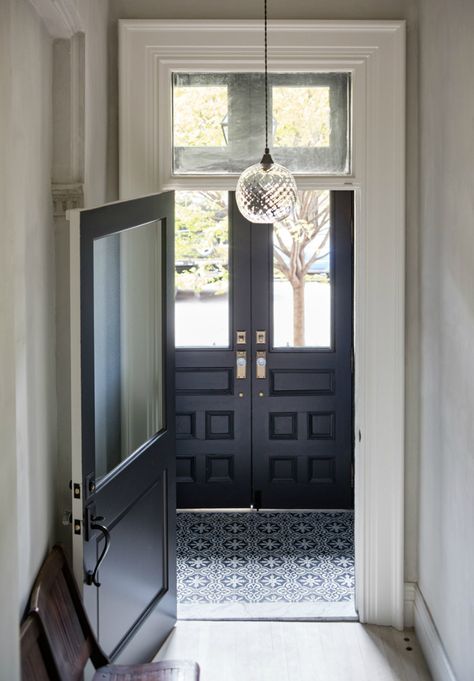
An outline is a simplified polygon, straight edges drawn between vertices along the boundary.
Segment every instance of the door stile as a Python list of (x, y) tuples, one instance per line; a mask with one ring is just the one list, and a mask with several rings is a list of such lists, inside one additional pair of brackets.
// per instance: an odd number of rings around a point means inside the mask
[(80, 253), (80, 210), (70, 210), (67, 216), (69, 223), (69, 335), (70, 361), (70, 390), (71, 410), (70, 423), (71, 475), (72, 540), (72, 560), (74, 574), (80, 591), (82, 594), (84, 573), (83, 560), (83, 500), (82, 433), (82, 421), (81, 398), (82, 393), (81, 378), (81, 316), (80, 312), (81, 296)]

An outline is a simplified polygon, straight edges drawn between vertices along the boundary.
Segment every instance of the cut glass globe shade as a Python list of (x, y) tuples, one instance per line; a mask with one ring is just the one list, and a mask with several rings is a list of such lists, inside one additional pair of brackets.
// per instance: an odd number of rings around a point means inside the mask
[(274, 163), (267, 149), (261, 162), (253, 165), (244, 170), (238, 179), (236, 191), (236, 199), (239, 210), (246, 219), (254, 223), (272, 223), (286, 218), (291, 212), (296, 202), (297, 196), (297, 189), (295, 181), (291, 173), (284, 166)]

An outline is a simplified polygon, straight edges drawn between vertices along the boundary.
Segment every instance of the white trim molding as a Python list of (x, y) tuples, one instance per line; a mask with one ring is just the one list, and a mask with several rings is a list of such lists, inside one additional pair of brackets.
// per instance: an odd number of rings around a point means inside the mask
[(417, 588), (416, 583), (412, 582), (406, 582), (404, 588), (404, 622), (405, 628), (410, 628), (414, 627), (414, 608), (416, 589)]
[(434, 681), (456, 681), (456, 677), (450, 663), (440, 637), (420, 589), (415, 584), (414, 613), (414, 620), (415, 632), (423, 652)]
[[(356, 607), (361, 621), (404, 628), (404, 363), (405, 329), (404, 291), (405, 277), (405, 21), (270, 21), (269, 69), (282, 72), (345, 71), (352, 74), (352, 175), (327, 177), (295, 175), (300, 188), (352, 189), (355, 194), (355, 487)], [(174, 177), (171, 165), (171, 75), (173, 71), (261, 71), (263, 55), (261, 21), (151, 21), (123, 20), (119, 26), (119, 53), (120, 105), (119, 113), (120, 197), (124, 199), (170, 189), (215, 188), (235, 190), (237, 176)]]
[(84, 30), (82, 21), (76, 0), (31, 0), (29, 1), (43, 21), (49, 34), (54, 38), (61, 38), (66, 39), (70, 38), (76, 33)]

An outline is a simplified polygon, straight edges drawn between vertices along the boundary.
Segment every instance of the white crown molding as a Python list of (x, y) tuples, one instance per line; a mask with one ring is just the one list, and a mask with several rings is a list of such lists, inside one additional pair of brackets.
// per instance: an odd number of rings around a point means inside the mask
[[(236, 32), (256, 32), (260, 44), (262, 31), (262, 21), (253, 19), (243, 20), (184, 20), (120, 19), (119, 23), (126, 31), (140, 32), (146, 34), (168, 32), (177, 35), (187, 32), (196, 34), (210, 31), (219, 34), (227, 34)], [(289, 32), (334, 33), (348, 32), (353, 33), (397, 33), (404, 22), (399, 20), (346, 20), (308, 20), (268, 19), (268, 26), (272, 33), (280, 31), (286, 34)], [(226, 45), (226, 37), (222, 42)]]
[(76, 33), (84, 30), (81, 16), (77, 4), (76, 0), (31, 0), (29, 1), (43, 21), (51, 37), (66, 39), (70, 38)]
[(416, 635), (423, 651), (426, 661), (433, 677), (434, 681), (457, 681), (440, 637), (420, 589), (415, 584), (414, 613), (414, 623)]

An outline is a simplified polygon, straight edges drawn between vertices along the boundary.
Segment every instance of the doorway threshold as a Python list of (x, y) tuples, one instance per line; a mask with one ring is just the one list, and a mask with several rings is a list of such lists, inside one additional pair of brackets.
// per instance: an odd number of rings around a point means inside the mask
[(330, 602), (294, 603), (267, 602), (263, 603), (250, 603), (186, 604), (178, 604), (178, 619), (183, 620), (220, 621), (237, 620), (246, 621), (250, 620), (261, 621), (359, 621), (352, 601), (339, 603)]
[(204, 511), (182, 512), (178, 514), (177, 541), (178, 619), (187, 620), (355, 621), (358, 617), (354, 605), (354, 564), (353, 513), (349, 511), (252, 511)]

